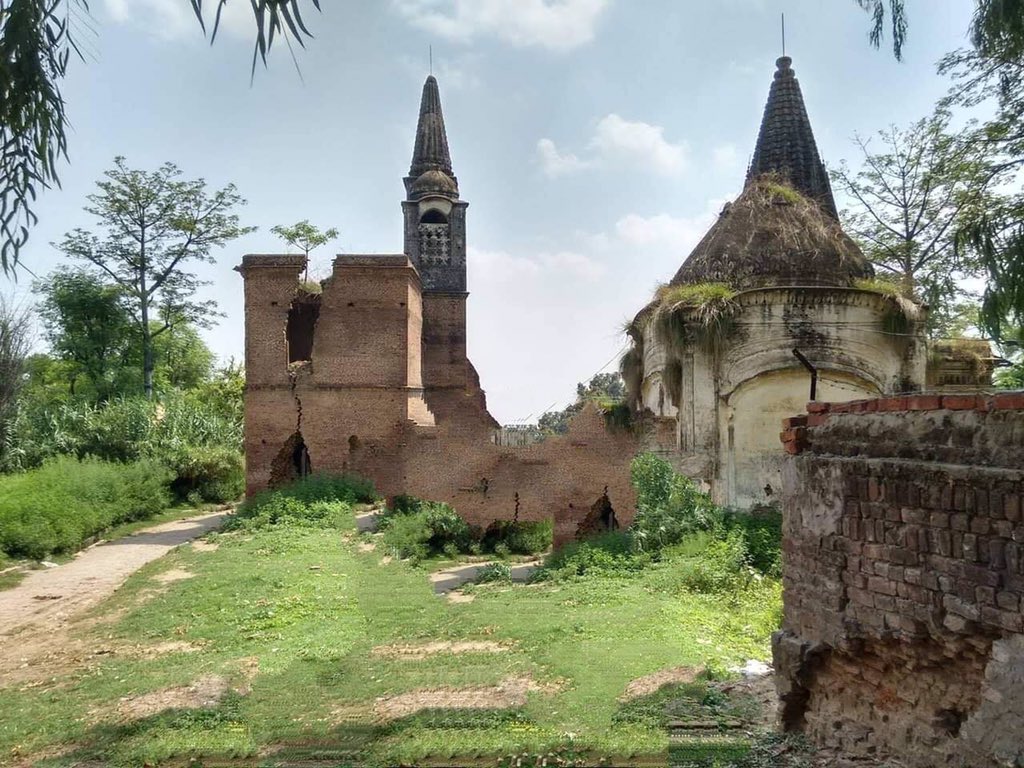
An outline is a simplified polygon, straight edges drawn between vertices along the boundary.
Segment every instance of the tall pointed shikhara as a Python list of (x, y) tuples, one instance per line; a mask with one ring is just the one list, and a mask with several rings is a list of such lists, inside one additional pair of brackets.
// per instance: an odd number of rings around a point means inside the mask
[(824, 210), (834, 218), (839, 218), (827, 172), (818, 152), (798, 80), (791, 66), (793, 60), (784, 56), (776, 60), (777, 68), (767, 102), (754, 154), (747, 174), (747, 184), (763, 174), (774, 173), (780, 175), (795, 189), (808, 198), (818, 201)]
[(434, 170), (440, 171), (448, 175), (452, 175), (452, 167), (441, 104), (437, 79), (429, 75), (424, 85), (421, 101), (414, 152), (409, 175), (415, 179), (427, 171)]
[(429, 75), (423, 88), (414, 149), (409, 175), (404, 180), (407, 196), (403, 204), (405, 235), (405, 252), (419, 271), (425, 293), (464, 293), (466, 289), (466, 251), (465, 218), (467, 203), (459, 199), (458, 181), (453, 172), (437, 80)]

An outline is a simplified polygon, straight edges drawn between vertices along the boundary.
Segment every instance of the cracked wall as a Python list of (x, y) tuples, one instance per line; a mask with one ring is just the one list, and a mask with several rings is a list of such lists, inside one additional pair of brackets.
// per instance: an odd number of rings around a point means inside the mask
[(784, 621), (773, 642), (783, 726), (809, 734), (816, 742), (856, 755), (895, 755), (909, 766), (1012, 766), (1024, 763), (1024, 520), (1024, 394), (915, 396), (837, 404), (811, 403), (808, 415), (785, 420), (782, 437), (788, 455), (783, 478), (784, 539), (783, 543)]
[[(323, 292), (313, 299), (299, 288), (303, 257), (246, 255), (241, 266), (246, 292), (246, 350), (245, 439), (248, 495), (280, 483), (296, 470), (293, 441), (298, 434), (317, 471), (358, 473), (371, 479), (383, 495), (409, 494), (451, 504), (467, 521), (484, 529), (494, 521), (553, 519), (558, 544), (598, 527), (609, 504), (619, 525), (629, 525), (635, 503), (628, 465), (642, 444), (632, 430), (608, 430), (602, 415), (591, 406), (573, 420), (568, 434), (518, 448), (498, 447), (492, 438), (498, 425), (489, 412), (476, 370), (466, 355), (466, 293), (422, 292), (417, 271), (405, 255), (338, 256), (331, 277), (322, 282)], [(604, 495), (595, 520), (585, 521)]]

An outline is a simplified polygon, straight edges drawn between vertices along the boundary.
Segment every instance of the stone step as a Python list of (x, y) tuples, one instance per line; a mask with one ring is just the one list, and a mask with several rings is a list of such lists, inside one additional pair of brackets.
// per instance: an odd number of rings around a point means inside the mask
[(376, 531), (382, 514), (381, 510), (372, 510), (355, 515), (357, 530), (361, 533), (370, 533)]

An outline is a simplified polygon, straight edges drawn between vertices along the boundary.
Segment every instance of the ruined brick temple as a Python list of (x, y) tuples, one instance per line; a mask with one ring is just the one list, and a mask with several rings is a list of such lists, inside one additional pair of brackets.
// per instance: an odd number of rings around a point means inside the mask
[(245, 281), (246, 351), (245, 441), (248, 494), (285, 482), (309, 471), (354, 472), (372, 478), (384, 495), (408, 494), (451, 503), (469, 522), (483, 526), (495, 520), (554, 519), (557, 540), (572, 539), (590, 514), (613, 504), (623, 525), (631, 520), (634, 497), (629, 481), (629, 461), (640, 447), (631, 431), (608, 431), (602, 415), (589, 408), (573, 422), (569, 434), (514, 449), (497, 445), (494, 438), (499, 426), (488, 412), (478, 375), (466, 353), (467, 260), (466, 201), (462, 200), (452, 164), (436, 78), (430, 76), (424, 85), (414, 150), (403, 201), (404, 254), (337, 256), (321, 291), (308, 292), (299, 282), (306, 258), (287, 255), (246, 255), (240, 269)]

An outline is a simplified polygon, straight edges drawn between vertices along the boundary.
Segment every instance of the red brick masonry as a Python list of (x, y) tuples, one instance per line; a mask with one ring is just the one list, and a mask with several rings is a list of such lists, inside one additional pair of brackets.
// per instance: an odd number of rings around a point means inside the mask
[(807, 414), (784, 420), (781, 439), (789, 456), (784, 476), (784, 628), (772, 639), (784, 723), (788, 729), (805, 731), (819, 742), (858, 755), (894, 754), (910, 766), (988, 766), (1024, 764), (1024, 521), (1024, 391), (997, 394), (919, 395), (842, 403), (808, 403)]

